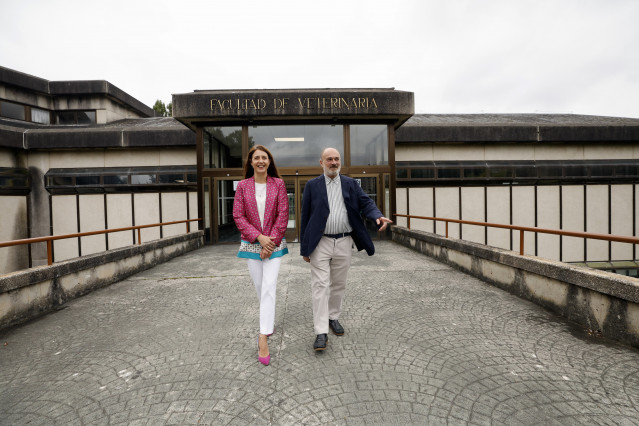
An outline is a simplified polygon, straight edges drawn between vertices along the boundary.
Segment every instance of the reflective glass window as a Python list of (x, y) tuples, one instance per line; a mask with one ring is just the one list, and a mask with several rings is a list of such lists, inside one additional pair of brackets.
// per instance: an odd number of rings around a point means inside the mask
[(584, 166), (565, 166), (564, 171), (565, 169), (565, 176), (568, 177), (584, 177), (588, 175), (587, 172), (587, 168)]
[(386, 125), (350, 125), (350, 143), (351, 165), (388, 165), (388, 129)]
[(435, 174), (435, 170), (431, 168), (432, 169), (412, 169), (411, 172), (411, 178), (424, 179), (430, 179), (434, 178)]
[(76, 185), (99, 185), (100, 183), (100, 177), (98, 176), (77, 176), (76, 179)]
[(203, 160), (204, 168), (239, 168), (243, 167), (242, 158), (242, 128), (238, 126), (230, 127), (205, 127), (203, 130), (203, 151), (204, 158)]
[(515, 173), (516, 177), (523, 178), (532, 178), (537, 177), (537, 171), (535, 167), (533, 166), (520, 166), (515, 168)]
[(31, 121), (42, 124), (50, 124), (50, 112), (47, 110), (32, 107), (31, 110)]
[(197, 181), (197, 174), (193, 174), (189, 173), (188, 175), (187, 173), (187, 182), (192, 183), (196, 183)]
[(454, 169), (438, 169), (438, 178), (460, 178), (461, 176), (461, 170), (456, 168)]
[(131, 175), (131, 184), (135, 185), (146, 184), (154, 184), (156, 179), (156, 175), (154, 174), (138, 174), (136, 175)]
[(78, 111), (77, 114), (77, 124), (92, 124), (96, 123), (96, 115), (95, 111)]
[(167, 184), (171, 184), (184, 183), (184, 175), (182, 174), (160, 174), (159, 177), (159, 183)]
[(68, 186), (73, 185), (73, 178), (70, 176), (52, 176), (54, 177), (49, 177), (49, 185), (54, 186)]
[(621, 165), (615, 167), (615, 175), (618, 176), (637, 176), (638, 174), (638, 170), (637, 166), (627, 165)]
[(107, 175), (103, 177), (104, 183), (106, 185), (124, 185), (128, 183), (128, 176), (126, 175)]
[(600, 165), (602, 166), (592, 166), (591, 169), (591, 176), (594, 177), (606, 177), (613, 176), (613, 170), (614, 170), (612, 166), (604, 165)]
[(76, 124), (76, 117), (75, 112), (71, 111), (60, 111), (56, 113), (57, 120), (57, 124), (64, 125), (71, 125)]
[(396, 169), (396, 178), (401, 179), (408, 178), (408, 170), (406, 169), (398, 169), (400, 168)]
[(25, 121), (25, 107), (22, 105), (10, 102), (4, 101), (0, 101), (0, 115), (9, 118), (21, 120)]
[(562, 167), (560, 166), (540, 166), (539, 169), (539, 177), (562, 177)]
[(475, 178), (486, 177), (487, 173), (487, 172), (486, 168), (481, 168), (477, 167), (479, 168), (465, 168), (464, 171), (464, 177), (467, 178)]
[[(343, 158), (344, 153), (343, 126), (339, 125), (285, 125), (283, 126), (261, 126), (249, 127), (249, 148), (256, 145), (263, 145), (271, 151), (278, 167), (318, 166), (321, 153), (326, 147), (332, 147), (338, 150)], [(342, 166), (344, 162), (342, 157)]]
[(512, 177), (512, 170), (509, 168), (498, 167), (494, 168), (489, 168), (489, 173), (490, 177), (501, 178), (507, 178)]

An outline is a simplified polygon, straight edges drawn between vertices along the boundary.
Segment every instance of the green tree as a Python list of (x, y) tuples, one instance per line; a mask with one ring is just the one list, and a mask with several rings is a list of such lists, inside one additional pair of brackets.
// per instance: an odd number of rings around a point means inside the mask
[(171, 102), (167, 105), (165, 105), (162, 101), (158, 99), (155, 103), (152, 110), (156, 111), (157, 115), (163, 117), (172, 116), (172, 102)]

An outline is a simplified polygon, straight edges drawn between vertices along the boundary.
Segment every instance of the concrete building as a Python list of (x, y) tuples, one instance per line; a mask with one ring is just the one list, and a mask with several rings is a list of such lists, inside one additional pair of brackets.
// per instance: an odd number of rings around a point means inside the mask
[[(221, 91), (205, 90), (173, 95), (173, 118), (153, 117), (153, 111), (106, 81), (52, 82), (0, 67), (0, 194), (6, 218), (0, 225), (0, 241), (202, 217), (207, 243), (236, 242), (239, 238), (231, 217), (235, 183), (241, 178), (243, 160), (252, 145), (261, 143), (271, 149), (288, 188), (291, 206), (288, 239), (294, 242), (299, 236), (299, 209), (305, 181), (321, 173), (318, 156), (324, 147), (334, 146), (343, 153), (343, 173), (356, 178), (387, 216), (397, 213), (637, 236), (636, 186), (639, 181), (639, 119), (569, 115), (520, 114), (443, 115), (415, 114), (413, 93), (391, 89), (310, 89)], [(526, 237), (525, 253), (568, 262), (603, 262), (597, 266), (636, 272), (636, 249), (630, 245), (541, 235)], [(134, 243), (133, 232), (54, 242), (55, 261)], [(509, 231), (451, 225), (451, 236), (509, 249), (519, 246), (518, 234)], [(43, 264), (47, 257), (37, 245), (0, 249), (0, 273)], [(184, 231), (180, 228), (148, 230), (145, 240)], [(441, 226), (429, 221), (412, 221), (413, 228), (442, 232)]]
[[(0, 241), (83, 232), (196, 217), (195, 139), (193, 133), (171, 118), (153, 116), (153, 110), (106, 81), (49, 81), (0, 67), (0, 199), (3, 219), (0, 223)], [(135, 233), (130, 232), (54, 241), (54, 260), (58, 261), (135, 243)], [(47, 263), (47, 257), (44, 243), (0, 249), (0, 274)], [(159, 228), (143, 230), (143, 240), (161, 237)], [(183, 228), (164, 227), (162, 235), (183, 232)]]

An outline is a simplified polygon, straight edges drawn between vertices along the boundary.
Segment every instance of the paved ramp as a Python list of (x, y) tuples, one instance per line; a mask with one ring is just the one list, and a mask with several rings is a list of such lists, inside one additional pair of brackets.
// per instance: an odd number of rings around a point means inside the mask
[(377, 242), (378, 253), (371, 258), (360, 252), (353, 257), (342, 320), (347, 333), (342, 337), (330, 335), (326, 352), (314, 353), (308, 265), (298, 256), (299, 248), (295, 243), (282, 265), (278, 287), (275, 335), (270, 338), (271, 366), (265, 367), (257, 361), (258, 304), (244, 261), (235, 257), (235, 246), (208, 246), (67, 304), (63, 309), (22, 326), (0, 332), (0, 425), (92, 424), (162, 425), (167, 424), (441, 424), (504, 425), (558, 424), (639, 425), (639, 351), (610, 342), (574, 326), (540, 308), (390, 241)]

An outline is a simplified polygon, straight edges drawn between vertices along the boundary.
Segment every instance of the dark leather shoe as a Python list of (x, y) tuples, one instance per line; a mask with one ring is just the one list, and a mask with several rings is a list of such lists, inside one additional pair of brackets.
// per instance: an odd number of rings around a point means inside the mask
[(329, 327), (333, 332), (336, 335), (340, 336), (344, 334), (344, 329), (341, 325), (338, 320), (329, 320)]
[(315, 351), (321, 351), (326, 349), (328, 339), (327, 334), (318, 334), (316, 337), (313, 347)]

